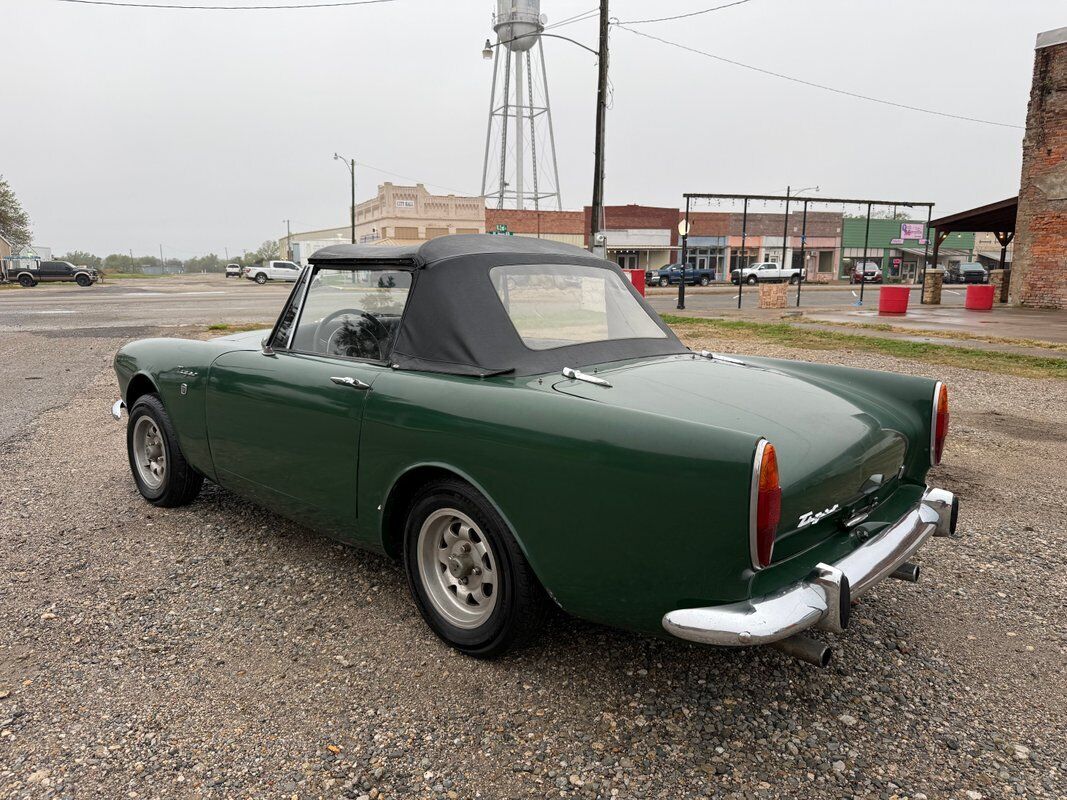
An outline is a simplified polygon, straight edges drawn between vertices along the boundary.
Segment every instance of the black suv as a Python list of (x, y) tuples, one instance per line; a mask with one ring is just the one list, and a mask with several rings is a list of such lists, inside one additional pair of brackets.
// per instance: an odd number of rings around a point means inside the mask
[(24, 287), (32, 287), (41, 282), (74, 282), (83, 287), (88, 287), (99, 280), (99, 273), (95, 269), (87, 267), (76, 267), (68, 262), (62, 261), (41, 261), (36, 267), (20, 267), (12, 271), (11, 279), (16, 280)]

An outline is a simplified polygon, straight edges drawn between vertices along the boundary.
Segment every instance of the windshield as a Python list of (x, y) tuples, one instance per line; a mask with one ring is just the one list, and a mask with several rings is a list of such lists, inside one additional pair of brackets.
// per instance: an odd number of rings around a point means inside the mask
[(570, 265), (508, 265), (490, 269), (491, 281), (513, 325), (526, 347), (537, 351), (578, 344), (625, 339), (666, 339), (666, 334), (635, 297), (619, 275), (612, 271), (597, 267)]

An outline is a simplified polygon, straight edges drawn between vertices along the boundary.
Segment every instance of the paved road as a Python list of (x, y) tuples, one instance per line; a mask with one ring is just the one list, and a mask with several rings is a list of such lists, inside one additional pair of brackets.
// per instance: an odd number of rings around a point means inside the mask
[(64, 405), (94, 377), (110, 364), (116, 350), (129, 340), (159, 333), (174, 334), (197, 331), (215, 322), (244, 323), (273, 321), (290, 290), (290, 284), (257, 285), (249, 281), (228, 281), (221, 276), (191, 276), (172, 279), (139, 279), (118, 281), (85, 289), (75, 286), (41, 286), (30, 289), (13, 288), (0, 291), (0, 404), (0, 447), (31, 427), (35, 418), (43, 411)]

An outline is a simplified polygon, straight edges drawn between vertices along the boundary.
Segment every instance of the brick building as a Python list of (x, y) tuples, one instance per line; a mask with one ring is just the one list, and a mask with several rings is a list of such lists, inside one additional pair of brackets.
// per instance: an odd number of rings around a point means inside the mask
[(1028, 306), (1067, 309), (1067, 27), (1038, 34), (1033, 75), (1023, 148), (1023, 156), (1010, 299), (1012, 303)]

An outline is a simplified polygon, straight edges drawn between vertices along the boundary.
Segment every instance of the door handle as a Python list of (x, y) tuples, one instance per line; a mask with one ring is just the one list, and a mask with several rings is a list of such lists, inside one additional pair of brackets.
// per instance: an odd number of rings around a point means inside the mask
[(363, 391), (370, 390), (371, 385), (360, 380), (350, 377), (335, 377), (337, 376), (329, 378), (333, 383)]

